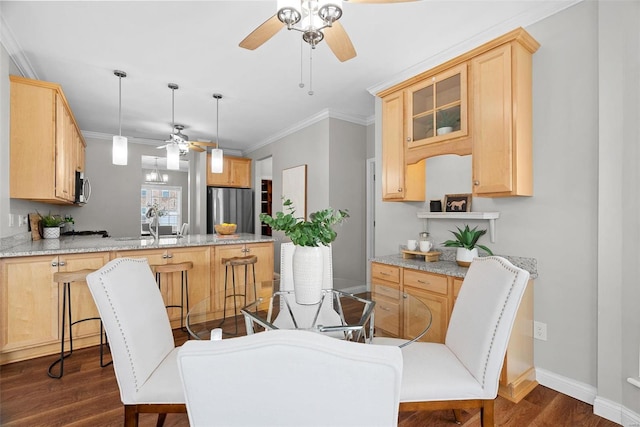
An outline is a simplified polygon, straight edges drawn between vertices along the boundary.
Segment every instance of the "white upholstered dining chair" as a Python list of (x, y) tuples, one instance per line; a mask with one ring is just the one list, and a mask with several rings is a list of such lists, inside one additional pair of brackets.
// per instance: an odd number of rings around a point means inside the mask
[(398, 419), (398, 403), (402, 373), (402, 356), (399, 348), (390, 346), (378, 346), (339, 340), (308, 331), (292, 330), (274, 330), (220, 341), (189, 341), (178, 351), (178, 362), (183, 383), (189, 421), (192, 427), (233, 426), (297, 426), (369, 426), (396, 426)]
[(87, 282), (101, 317), (109, 340), (115, 373), (124, 407), (124, 423), (125, 427), (138, 426), (138, 413), (158, 413), (158, 425), (162, 425), (167, 413), (176, 412), (187, 412), (176, 360), (178, 348), (174, 347), (174, 338), (163, 300), (152, 272), (146, 259), (119, 258), (111, 261), (95, 272), (87, 275)]
[[(294, 243), (281, 243), (280, 276), (280, 290), (285, 291), (289, 291), (294, 289), (293, 276), (293, 255), (295, 248)], [(290, 306), (299, 328), (309, 328), (312, 324), (317, 310), (317, 306), (308, 306), (297, 304), (294, 295), (287, 295), (286, 298)], [(341, 325), (340, 315), (333, 308), (333, 298), (326, 298), (323, 302), (316, 324), (319, 325)], [(331, 245), (326, 246), (320, 245), (324, 259), (322, 289), (333, 289), (332, 249)], [(281, 302), (280, 311), (272, 323), (280, 329), (290, 329), (294, 327), (292, 318), (288, 311), (284, 309), (284, 298)], [(340, 331), (337, 335), (344, 335)]]
[[(481, 426), (490, 427), (494, 426), (494, 401), (497, 396), (499, 379), (507, 347), (517, 311), (529, 278), (528, 272), (515, 266), (504, 258), (493, 256), (474, 259), (465, 277), (451, 316), (444, 344), (436, 343), (417, 342), (402, 348), (404, 362), (400, 406), (400, 411), (453, 409), (458, 419), (461, 409), (481, 408)], [(398, 345), (397, 339), (374, 338), (374, 343)]]

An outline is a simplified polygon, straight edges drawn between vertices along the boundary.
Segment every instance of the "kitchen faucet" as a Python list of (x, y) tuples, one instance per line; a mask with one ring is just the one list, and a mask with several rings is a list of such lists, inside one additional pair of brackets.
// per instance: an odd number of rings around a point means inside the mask
[[(152, 220), (149, 227), (149, 231), (152, 236), (154, 240), (158, 240), (159, 236), (159, 217), (158, 212), (156, 208), (152, 206), (153, 207), (149, 207), (146, 213), (146, 217)], [(155, 229), (153, 228), (155, 224)]]

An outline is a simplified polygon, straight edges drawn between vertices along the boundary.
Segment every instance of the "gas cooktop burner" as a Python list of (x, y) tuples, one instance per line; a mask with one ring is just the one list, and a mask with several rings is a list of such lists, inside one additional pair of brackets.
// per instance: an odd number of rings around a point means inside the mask
[(103, 238), (109, 237), (108, 231), (104, 230), (100, 230), (102, 231), (68, 231), (60, 234), (67, 236), (74, 235), (82, 236), (91, 235), (102, 235)]

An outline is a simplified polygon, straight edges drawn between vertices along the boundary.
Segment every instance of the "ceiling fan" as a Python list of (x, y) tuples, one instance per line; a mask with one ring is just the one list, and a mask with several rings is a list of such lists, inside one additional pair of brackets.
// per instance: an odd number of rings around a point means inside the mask
[[(342, 15), (342, 0), (278, 0), (276, 13), (259, 26), (244, 39), (240, 42), (239, 46), (246, 49), (254, 50), (270, 39), (285, 26), (290, 30), (302, 31), (302, 38), (313, 48), (324, 39), (336, 57), (342, 62), (346, 61), (355, 57), (356, 53), (352, 43), (343, 26), (338, 21)], [(387, 3), (406, 2), (415, 0), (344, 0), (353, 3)]]
[(186, 126), (179, 124), (175, 124), (174, 117), (174, 99), (175, 91), (180, 87), (174, 83), (169, 83), (168, 86), (172, 91), (172, 133), (169, 135), (169, 139), (165, 140), (165, 144), (156, 148), (161, 149), (168, 148), (171, 144), (177, 146), (180, 156), (183, 156), (187, 154), (190, 149), (198, 152), (202, 152), (206, 151), (206, 147), (217, 147), (216, 143), (201, 141), (190, 141), (188, 136), (182, 133)]

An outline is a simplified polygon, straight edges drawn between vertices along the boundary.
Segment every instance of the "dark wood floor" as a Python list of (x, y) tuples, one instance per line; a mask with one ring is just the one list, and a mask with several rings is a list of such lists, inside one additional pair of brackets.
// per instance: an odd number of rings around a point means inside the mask
[[(123, 411), (113, 367), (99, 368), (98, 347), (74, 350), (73, 355), (65, 361), (65, 372), (61, 379), (52, 379), (47, 376), (47, 368), (56, 356), (52, 356), (0, 366), (0, 425), (5, 427), (66, 426), (122, 426)], [(563, 426), (572, 427), (609, 427), (618, 425), (593, 414), (592, 406), (542, 386), (538, 387), (517, 405), (501, 398), (496, 402), (496, 424), (500, 426), (521, 427)], [(420, 412), (401, 413), (398, 424), (402, 427), (432, 426), (455, 427), (452, 411)], [(187, 414), (169, 414), (165, 423), (167, 427), (188, 427)], [(463, 412), (463, 427), (480, 427), (478, 411), (469, 413)], [(156, 416), (151, 414), (141, 414), (140, 426), (155, 426)], [(175, 331), (176, 343), (181, 344), (187, 338), (183, 332)], [(243, 321), (238, 325), (243, 328)]]

